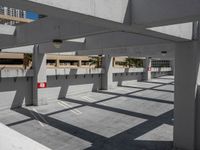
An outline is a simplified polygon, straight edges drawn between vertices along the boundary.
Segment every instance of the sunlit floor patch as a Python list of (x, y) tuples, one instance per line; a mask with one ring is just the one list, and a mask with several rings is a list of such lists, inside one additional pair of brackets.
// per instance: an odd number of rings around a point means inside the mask
[(147, 133), (133, 140), (144, 141), (173, 141), (173, 126), (165, 124), (162, 125)]
[[(156, 83), (150, 81), (148, 82), (139, 82), (125, 86), (116, 87), (115, 89), (77, 94), (73, 95), (69, 95), (65, 98), (52, 101), (48, 105), (27, 107), (11, 110), (6, 110), (0, 111), (0, 121), (13, 129), (30, 138), (54, 150), (171, 150), (173, 145), (173, 120), (174, 98), (173, 85), (171, 84), (173, 80), (170, 76), (168, 77), (154, 80)], [(170, 83), (161, 83), (164, 81)]]
[(145, 121), (147, 120), (131, 116), (118, 113), (111, 110), (106, 110), (90, 107), (86, 106), (79, 109), (82, 113), (81, 115), (77, 115), (69, 114), (68, 112), (64, 112), (50, 116), (52, 117), (62, 121), (65, 122), (69, 123), (75, 126), (92, 132), (103, 136), (106, 137), (111, 137), (124, 131)]

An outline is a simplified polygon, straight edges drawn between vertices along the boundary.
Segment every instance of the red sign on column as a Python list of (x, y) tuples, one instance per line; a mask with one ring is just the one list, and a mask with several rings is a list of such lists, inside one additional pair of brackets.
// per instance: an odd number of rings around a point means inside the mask
[(39, 82), (37, 85), (38, 88), (47, 88), (47, 82)]

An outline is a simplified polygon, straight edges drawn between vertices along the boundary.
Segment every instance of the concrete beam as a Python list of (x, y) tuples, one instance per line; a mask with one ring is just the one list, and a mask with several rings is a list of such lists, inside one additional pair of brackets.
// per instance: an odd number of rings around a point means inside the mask
[[(147, 57), (168, 59), (174, 58), (175, 49), (175, 45), (173, 44), (153, 44), (151, 45), (143, 45), (135, 46), (124, 48), (115, 48), (111, 49), (93, 50), (81, 50), (77, 51), (77, 55), (96, 55), (109, 54), (113, 56), (128, 56), (143, 57)], [(167, 53), (166, 55), (163, 55), (161, 52), (164, 50), (168, 52)]]
[(60, 48), (55, 48), (53, 44), (54, 43), (45, 43), (40, 45), (40, 53), (59, 53), (66, 52), (70, 52), (78, 50), (83, 50), (87, 49), (85, 47), (85, 43), (81, 43), (73, 42), (64, 41), (64, 42), (61, 46)]
[[(41, 1), (39, 0), (25, 0), (27, 1), (21, 0), (1, 0), (0, 4), (5, 6), (19, 8), (25, 10), (32, 10), (39, 13), (44, 14), (51, 16), (59, 15), (59, 14), (67, 11), (69, 12), (68, 17), (78, 17), (72, 12), (77, 12), (83, 14), (113, 21), (123, 23), (124, 19), (128, 13), (132, 13), (130, 14), (132, 21), (130, 21), (134, 24), (148, 25), (152, 26), (166, 25), (174, 23), (180, 23), (194, 21), (198, 20), (200, 17), (200, 2), (197, 0), (175, 0), (177, 1), (169, 0), (164, 2), (161, 0), (148, 1), (144, 0), (130, 0), (130, 2), (127, 0), (111, 0), (107, 1), (91, 0), (85, 0), (84, 2), (81, 0), (62, 0), (58, 1), (46, 0)], [(127, 5), (131, 5), (131, 11), (128, 11), (129, 6)]]
[[(26, 10), (32, 10), (42, 14), (46, 14), (47, 16), (51, 16), (63, 19), (71, 20), (90, 24), (90, 25), (99, 26), (106, 28), (108, 28), (113, 31), (113, 30), (118, 31), (124, 31), (132, 33), (136, 33), (148, 36), (166, 39), (168, 40), (181, 41), (185, 41), (185, 39), (177, 37), (167, 35), (151, 31), (145, 30), (145, 27), (143, 26), (138, 25), (134, 24), (129, 24), (129, 23), (133, 22), (130, 20), (130, 16), (132, 16), (131, 11), (129, 11), (131, 8), (127, 6), (128, 1), (126, 0), (114, 0), (106, 1), (92, 0), (93, 4), (98, 4), (94, 11), (94, 15), (90, 14), (91, 13), (86, 13), (90, 6), (88, 0), (83, 2), (82, 1), (78, 0), (57, 1), (53, 2), (49, 0), (42, 1), (32, 0), (32, 2), (28, 1), (18, 0), (15, 1), (11, 0), (2, 0), (0, 3), (1, 5), (12, 6), (16, 8), (20, 8)], [(79, 12), (77, 8), (79, 6), (84, 9), (80, 12), (83, 14), (77, 13), (78, 12)], [(124, 18), (124, 22), (122, 21), (116, 21), (119, 20), (123, 20)], [(103, 16), (108, 16), (105, 18), (103, 18)], [(127, 15), (129, 20), (127, 22)], [(76, 12), (72, 12), (72, 11), (76, 11)], [(83, 5), (79, 5), (82, 4), (83, 3)], [(96, 17), (101, 17), (99, 18)]]
[[(64, 42), (61, 48), (59, 49), (54, 49), (56, 48), (52, 47), (52, 44), (41, 44), (44, 45), (44, 49), (42, 52), (50, 53), (59, 52), (65, 52), (81, 50), (87, 50), (98, 51), (104, 49), (108, 49), (112, 50), (113, 49), (117, 49), (131, 47), (136, 47), (141, 49), (142, 47), (146, 48), (153, 45), (153, 48), (157, 49), (157, 50), (164, 47), (164, 49), (169, 49), (169, 46), (171, 49), (172, 42), (166, 42), (165, 40), (148, 37), (136, 34), (127, 33), (123, 32), (110, 32), (112, 33), (107, 33), (91, 36), (86, 37), (86, 39), (85, 43), (69, 42)], [(157, 45), (158, 47), (158, 48), (156, 47)]]
[[(92, 36), (86, 38), (86, 42), (84, 43), (75, 43), (71, 44), (75, 46), (74, 48), (77, 46), (78, 47), (74, 50), (72, 45), (71, 50), (69, 41), (69, 46), (66, 42), (64, 46), (63, 44), (62, 48), (55, 50), (55, 48), (44, 48), (44, 52), (49, 53), (58, 52), (62, 52), (77, 51), (78, 56), (79, 55), (94, 55), (107, 54), (119, 56), (135, 55), (138, 57), (157, 57), (155, 58), (169, 57), (173, 58), (174, 56), (174, 44), (161, 39), (157, 39), (143, 36), (140, 35), (121, 32), (111, 32), (113, 33), (108, 33), (100, 35)], [(161, 51), (167, 51), (167, 54), (163, 56), (161, 52)], [(161, 44), (156, 44), (156, 43), (160, 43)]]
[(134, 23), (148, 27), (158, 26), (165, 25), (182, 23), (187, 22), (192, 22), (200, 19), (200, 1), (196, 0), (175, 0), (177, 1), (171, 0), (164, 1), (162, 0), (155, 0), (151, 1), (143, 0), (134, 0), (132, 3), (132, 7), (133, 13), (132, 18)]
[(91, 36), (86, 37), (86, 49), (103, 49), (108, 48), (106, 49), (115, 48), (119, 48), (135, 46), (140, 45), (147, 45), (160, 43), (159, 44), (169, 43), (168, 41), (161, 39), (154, 38), (152, 37), (148, 37), (141, 35), (129, 33), (123, 32), (111, 32), (113, 33), (108, 33)]
[(50, 16), (59, 16), (58, 12), (64, 12), (60, 10), (68, 11), (70, 13), (68, 16), (74, 14), (71, 12), (75, 12), (91, 16), (109, 20), (117, 22), (123, 23), (126, 12), (128, 5), (128, 1), (130, 0), (111, 0), (107, 1), (91, 0), (83, 0), (85, 1), (79, 0), (61, 0), (57, 1), (47, 0), (39, 1), (41, 0), (25, 0), (27, 1), (21, 0), (14, 0), (16, 1), (10, 0), (1, 0), (0, 4), (4, 6), (19, 8), (23, 10), (31, 10), (41, 14), (44, 14)]
[(15, 36), (11, 37), (13, 38), (9, 40), (1, 40), (0, 43), (0, 49), (5, 48), (21, 46), (30, 45), (40, 43), (44, 43), (53, 41), (53, 39), (61, 39), (65, 40), (66, 39), (70, 39), (78, 37), (86, 36), (90, 35), (104, 32), (109, 31), (105, 28), (96, 26), (92, 26), (88, 24), (75, 21), (64, 20), (53, 18), (45, 18), (38, 21), (30, 23), (31, 24), (25, 24), (17, 27), (15, 32)]
[[(61, 47), (62, 48), (57, 49), (54, 47), (52, 43), (41, 44), (40, 47), (40, 53), (58, 53), (73, 52), (73, 54), (82, 55), (101, 55), (108, 54), (114, 57), (115, 56), (125, 56), (144, 57), (148, 57), (164, 59), (173, 59), (175, 54), (175, 44), (171, 43), (161, 44), (156, 44), (142, 45), (127, 47), (115, 48), (109, 49), (105, 48), (101, 49), (86, 49), (85, 44), (86, 43), (68, 42), (64, 42)], [(20, 47), (9, 49), (2, 49), (3, 52), (15, 52), (26, 53), (24, 52), (32, 53), (33, 51), (34, 46), (26, 46), (24, 47)], [(164, 50), (168, 52), (164, 55), (161, 52)]]

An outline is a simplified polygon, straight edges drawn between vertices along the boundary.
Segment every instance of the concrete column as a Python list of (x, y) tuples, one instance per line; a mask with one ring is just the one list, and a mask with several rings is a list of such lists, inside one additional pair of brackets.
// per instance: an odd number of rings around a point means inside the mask
[(102, 68), (104, 68), (105, 72), (102, 77), (102, 90), (107, 90), (112, 88), (113, 78), (113, 60), (112, 56), (108, 55), (105, 55), (102, 59)]
[(113, 67), (116, 67), (116, 64), (115, 57), (113, 57)]
[(151, 64), (153, 63), (151, 63), (152, 61), (150, 57), (147, 57), (144, 61), (144, 80), (148, 81), (149, 80), (151, 79), (151, 74), (152, 68)]
[(199, 105), (199, 93), (197, 89), (198, 85), (200, 85), (199, 65), (200, 59), (200, 44), (196, 42), (186, 42), (188, 43), (183, 43), (177, 44), (176, 49), (175, 56), (176, 60), (175, 65), (176, 70), (175, 75), (175, 108), (174, 115), (175, 119), (174, 126), (174, 147), (178, 149), (191, 150), (199, 150), (200, 148), (199, 140), (200, 140), (199, 136), (200, 134), (199, 130), (200, 126), (198, 125), (200, 118), (199, 120), (200, 115), (199, 114), (198, 115), (200, 106)]
[(173, 59), (174, 60), (170, 60), (170, 66), (172, 70), (172, 75), (175, 75), (175, 60)]
[(46, 86), (47, 88), (47, 83), (46, 66), (46, 54), (44, 53), (39, 53), (39, 45), (35, 45), (34, 47), (33, 58), (33, 69), (34, 73), (33, 80), (33, 105), (37, 105), (36, 106), (40, 105), (47, 104), (47, 96), (45, 90)]
[(60, 67), (60, 61), (58, 57), (56, 60), (56, 67)]
[(78, 67), (81, 67), (82, 65), (82, 60), (79, 60), (78, 65)]
[(6, 7), (4, 7), (4, 15), (8, 15), (8, 8)]

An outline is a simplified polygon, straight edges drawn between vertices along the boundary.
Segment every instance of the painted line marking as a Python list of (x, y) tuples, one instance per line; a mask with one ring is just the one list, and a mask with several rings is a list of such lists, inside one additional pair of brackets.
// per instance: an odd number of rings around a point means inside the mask
[(90, 102), (94, 102), (93, 99), (90, 98), (86, 96), (83, 96), (82, 98), (87, 101)]
[(133, 90), (125, 89), (121, 89), (122, 91), (129, 92), (133, 92)]
[[(58, 102), (57, 103), (65, 108), (74, 108), (70, 105), (65, 103), (65, 102), (60, 101)], [(79, 115), (83, 113), (76, 109), (72, 110), (69, 110), (72, 112), (77, 115)]]
[(45, 125), (40, 121), (39, 120), (32, 111), (29, 110), (32, 115), (42, 127), (45, 127)]
[(41, 116), (35, 108), (32, 108), (33, 111), (37, 113), (40, 118), (47, 124), (48, 124), (47, 120), (42, 116)]
[[(72, 108), (74, 107), (62, 101), (61, 102), (61, 103), (71, 108)], [(73, 110), (80, 114), (82, 114), (82, 112), (77, 109), (75, 109)]]

